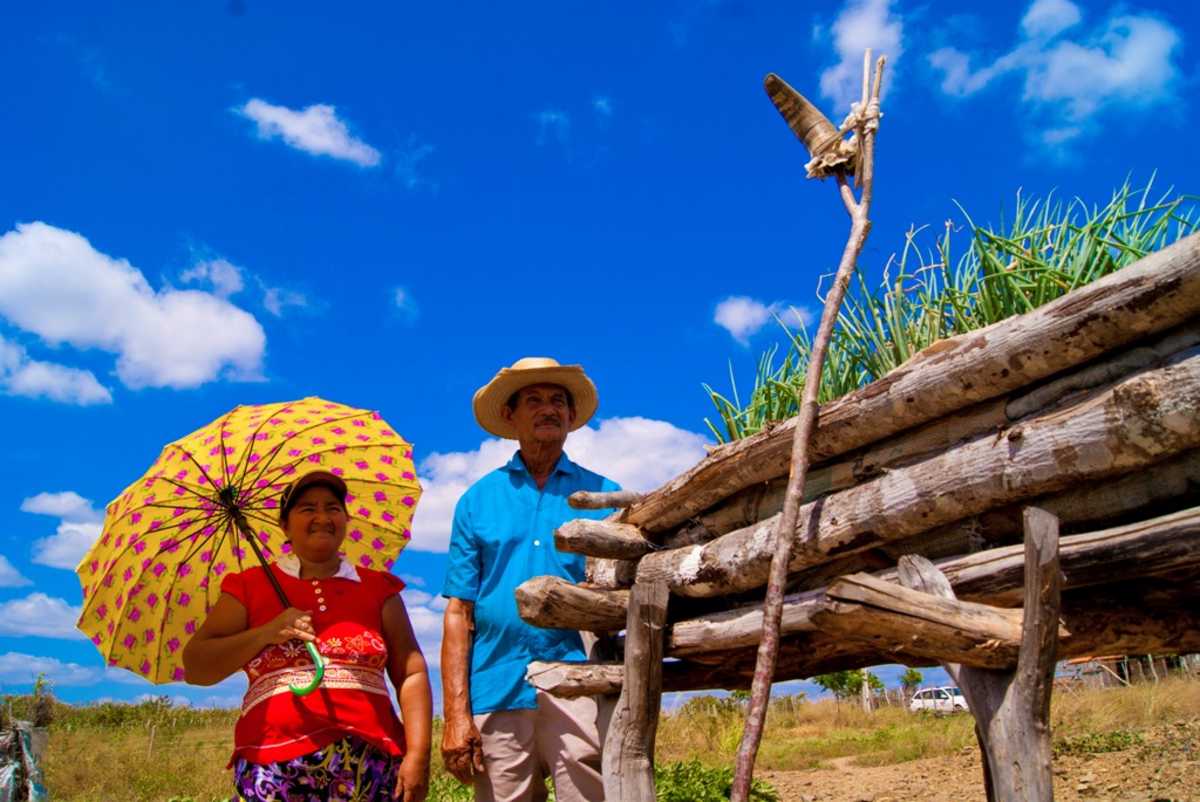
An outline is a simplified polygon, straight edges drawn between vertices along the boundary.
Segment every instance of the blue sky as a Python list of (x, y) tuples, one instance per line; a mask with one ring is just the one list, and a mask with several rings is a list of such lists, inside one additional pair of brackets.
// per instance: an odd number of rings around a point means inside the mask
[(288, 5), (237, 0), (190, 4), (24, 4), (7, 9), (0, 36), (6, 124), (0, 128), (0, 406), (8, 456), (0, 502), (0, 691), (21, 691), (43, 670), (68, 701), (166, 692), (199, 703), (237, 703), (241, 679), (210, 689), (154, 687), (121, 672), (105, 672), (94, 649), (71, 629), (81, 593), (71, 568), (98, 530), (102, 507), (151, 463), (163, 445), (235, 406), (317, 395), (380, 411), (414, 445), (426, 487), (411, 543), (395, 570), (410, 579), (409, 606), (434, 661), (449, 511), (467, 483), (508, 458), (512, 446), (487, 439), (470, 416), (470, 395), (499, 368), (529, 354), (584, 364), (600, 388), (600, 414), (567, 443), (571, 456), (631, 487), (655, 487), (701, 457), (711, 408), (700, 383), (726, 387), (729, 364), (747, 382), (758, 354), (779, 337), (770, 312), (815, 310), (818, 279), (835, 266), (848, 223), (832, 186), (803, 180), (805, 155), (760, 89), (762, 77), (774, 70), (840, 121), (866, 45), (889, 54), (871, 237), (861, 265), (877, 279), (909, 227), (962, 220), (954, 200), (982, 220), (997, 221), (1017, 193), (1058, 192), (1101, 203), (1125, 179), (1200, 190), (1200, 166), (1191, 152), (1200, 16), (1191, 3), (1037, 2), (1004, 4), (860, 0), (801, 4), (721, 0), (638, 3)]

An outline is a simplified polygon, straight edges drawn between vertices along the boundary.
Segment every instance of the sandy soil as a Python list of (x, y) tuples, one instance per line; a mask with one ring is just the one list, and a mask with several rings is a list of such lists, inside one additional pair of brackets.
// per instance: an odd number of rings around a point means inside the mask
[[(1200, 721), (1181, 721), (1159, 727), (1147, 734), (1143, 745), (1120, 752), (1062, 757), (1055, 760), (1055, 799), (1061, 802), (1080, 800), (1135, 800), (1145, 802), (1200, 800)], [(985, 802), (979, 754), (973, 749), (953, 756), (880, 767), (853, 766), (849, 759), (840, 759), (828, 768), (809, 771), (763, 771), (755, 774), (776, 786), (784, 802), (898, 802), (902, 800), (921, 800), (929, 802)]]

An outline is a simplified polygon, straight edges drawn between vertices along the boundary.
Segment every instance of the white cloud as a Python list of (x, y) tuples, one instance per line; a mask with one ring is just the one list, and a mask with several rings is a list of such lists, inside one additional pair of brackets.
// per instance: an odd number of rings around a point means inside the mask
[(72, 491), (54, 493), (40, 493), (23, 501), (20, 508), (23, 512), (53, 516), (61, 519), (54, 535), (35, 540), (32, 545), (32, 562), (62, 569), (73, 570), (91, 546), (101, 534), (103, 513), (95, 509), (89, 500)]
[(21, 512), (58, 517), (71, 522), (98, 522), (103, 519), (103, 514), (95, 509), (91, 501), (72, 491), (43, 492), (23, 500), (20, 507)]
[(376, 167), (382, 159), (379, 151), (351, 134), (345, 122), (337, 117), (335, 107), (327, 104), (314, 104), (298, 111), (282, 106), (274, 105), (254, 97), (236, 111), (256, 123), (259, 137), (265, 139), (281, 138), (290, 146), (314, 155), (323, 155), (352, 162), (364, 167)]
[(23, 598), (15, 599), (0, 604), (0, 635), (11, 636), (26, 636), (69, 639), (84, 639), (83, 635), (75, 626), (81, 608), (70, 606), (65, 600), (36, 591)]
[(1044, 37), (1051, 37), (1079, 23), (1082, 19), (1082, 15), (1078, 7), (1069, 0), (1035, 0), (1021, 20), (1021, 27), (1026, 36), (1031, 38)]
[(899, 16), (893, 13), (891, 0), (848, 0), (831, 27), (834, 49), (839, 59), (838, 63), (822, 72), (820, 79), (821, 94), (833, 101), (837, 118), (850, 111), (850, 104), (861, 100), (861, 90), (864, 52), (871, 48), (874, 58), (885, 54), (888, 59), (888, 78), (884, 84), (894, 84), (897, 73), (896, 67), (903, 53), (903, 23)]
[(32, 584), (32, 582), (21, 574), (4, 555), (0, 555), (0, 587), (20, 587)]
[(181, 274), (181, 280), (186, 283), (201, 282), (209, 283), (212, 287), (215, 295), (220, 298), (227, 298), (241, 291), (245, 287), (242, 275), (242, 269), (223, 258), (199, 262), (193, 267)]
[[(678, 428), (667, 422), (637, 417), (605, 419), (597, 427), (589, 426), (571, 433), (565, 448), (572, 460), (585, 467), (609, 477), (627, 489), (642, 491), (654, 489), (703, 458), (707, 439), (701, 435)], [(416, 513), (410, 547), (425, 551), (442, 552), (447, 551), (454, 508), (459, 498), (474, 481), (508, 461), (518, 447), (513, 440), (487, 439), (474, 451), (430, 454), (421, 464), (420, 473), (424, 490)]]
[(165, 289), (156, 292), (138, 269), (125, 260), (112, 258), (94, 249), (82, 235), (38, 222), (21, 225), (0, 237), (0, 317), (53, 345), (67, 343), (79, 349), (96, 348), (117, 354), (116, 373), (126, 386), (192, 388), (223, 375), (238, 379), (254, 379), (260, 375), (266, 337), (255, 317), (213, 294), (194, 290)]
[(941, 90), (952, 96), (966, 97), (981, 91), (1001, 77), (1012, 75), (1024, 79), (1022, 99), (1041, 143), (1053, 149), (1098, 129), (1092, 118), (1109, 108), (1143, 109), (1172, 100), (1180, 73), (1173, 59), (1180, 49), (1181, 37), (1170, 25), (1155, 16), (1113, 13), (1092, 31), (1078, 30), (1083, 17), (1078, 7), (1068, 0), (1035, 0), (1023, 18), (1017, 44), (1012, 50), (990, 61), (954, 48), (942, 48), (929, 55), (930, 64), (942, 74)]
[(794, 306), (778, 301), (768, 304), (747, 296), (730, 296), (718, 303), (715, 309), (713, 322), (726, 329), (735, 340), (744, 345), (773, 318), (777, 317), (790, 327), (795, 328), (807, 326), (812, 321), (812, 313), (807, 308)]
[(75, 523), (63, 522), (58, 525), (55, 535), (35, 540), (32, 545), (32, 562), (61, 569), (74, 570), (93, 543), (99, 538), (103, 527), (97, 523)]
[(598, 95), (593, 98), (592, 106), (595, 112), (602, 117), (611, 117), (613, 113), (612, 101), (608, 96)]
[(276, 317), (282, 317), (287, 306), (303, 309), (308, 307), (308, 300), (305, 295), (296, 291), (278, 287), (268, 287), (264, 285), (263, 290), (263, 304), (267, 311)]
[(534, 114), (534, 118), (538, 125), (537, 144), (541, 146), (546, 144), (552, 136), (559, 144), (565, 145), (569, 139), (570, 131), (570, 118), (567, 113), (559, 110), (547, 109)]
[(20, 685), (32, 685), (41, 674), (53, 685), (62, 686), (76, 686), (93, 685), (101, 679), (101, 672), (94, 668), (87, 667), (76, 663), (64, 662), (54, 658), (14, 652), (0, 654), (0, 683)]
[(111, 392), (102, 385), (91, 371), (73, 368), (58, 364), (30, 358), (25, 348), (0, 336), (0, 391), (9, 395), (31, 398), (46, 398), (54, 401), (84, 406), (112, 402)]

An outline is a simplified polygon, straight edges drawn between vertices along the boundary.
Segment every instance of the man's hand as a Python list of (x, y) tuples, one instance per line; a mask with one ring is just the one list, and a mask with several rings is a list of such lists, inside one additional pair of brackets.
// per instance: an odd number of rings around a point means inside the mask
[(399, 802), (424, 802), (428, 793), (429, 777), (429, 764), (427, 755), (422, 755), (415, 752), (408, 752), (404, 756), (398, 769), (393, 798)]
[(462, 783), (471, 785), (474, 775), (484, 773), (482, 742), (480, 734), (472, 719), (468, 714), (446, 718), (443, 732), (442, 749), (443, 761), (448, 772)]

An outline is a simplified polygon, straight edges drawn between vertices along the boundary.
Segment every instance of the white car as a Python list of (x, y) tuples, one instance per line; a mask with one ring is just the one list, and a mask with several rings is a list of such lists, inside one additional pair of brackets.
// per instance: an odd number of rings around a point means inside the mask
[(960, 689), (952, 686), (923, 689), (915, 693), (910, 703), (910, 710), (914, 712), (925, 710), (941, 713), (949, 713), (968, 710), (967, 702)]

